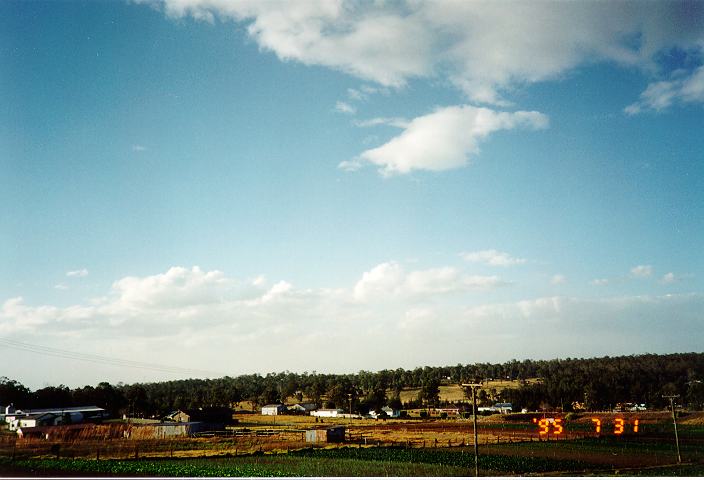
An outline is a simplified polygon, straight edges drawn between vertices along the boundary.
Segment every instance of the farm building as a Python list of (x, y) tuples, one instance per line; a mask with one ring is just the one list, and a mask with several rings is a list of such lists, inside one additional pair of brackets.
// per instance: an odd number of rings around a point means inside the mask
[(286, 412), (286, 407), (282, 404), (270, 404), (262, 407), (261, 412), (262, 415), (280, 415)]
[(340, 416), (345, 412), (341, 409), (320, 409), (310, 412), (310, 416), (323, 417), (336, 417)]
[(393, 409), (389, 406), (385, 406), (378, 411), (370, 410), (369, 415), (373, 418), (398, 418), (400, 415), (400, 411)]
[(33, 427), (54, 425), (57, 418), (57, 416), (51, 413), (45, 413), (41, 414), (30, 415), (26, 416), (17, 418), (17, 428), (24, 428)]
[(181, 423), (196, 422), (203, 422), (210, 425), (212, 430), (223, 430), (225, 425), (230, 425), (236, 423), (233, 417), (233, 412), (230, 408), (224, 407), (205, 407), (207, 408), (190, 409), (176, 410), (165, 417), (165, 421)]
[(345, 426), (334, 426), (332, 427), (325, 428), (306, 430), (305, 435), (306, 443), (320, 443), (343, 442), (345, 438)]
[(157, 439), (192, 436), (197, 433), (207, 431), (211, 431), (210, 424), (203, 422), (161, 422), (161, 423), (125, 425), (122, 430), (122, 437), (132, 439)]
[(317, 408), (317, 405), (313, 403), (298, 403), (288, 408), (289, 413), (300, 414), (307, 414), (313, 411)]
[(511, 403), (497, 403), (493, 406), (489, 407), (478, 407), (478, 412), (481, 413), (504, 413), (502, 414), (512, 413), (513, 409)]
[[(42, 424), (42, 422), (48, 422), (48, 417), (43, 415), (49, 414), (54, 416), (52, 425), (58, 425), (97, 422), (109, 417), (109, 413), (104, 409), (94, 406), (84, 406), (82, 407), (73, 407), (42, 409), (18, 410), (5, 415), (5, 420), (8, 424), (11, 431), (17, 430), (20, 426), (20, 420), (25, 419), (38, 418), (42, 417), (40, 422), (31, 426), (37, 426)], [(25, 423), (25, 427), (30, 426), (31, 422)]]

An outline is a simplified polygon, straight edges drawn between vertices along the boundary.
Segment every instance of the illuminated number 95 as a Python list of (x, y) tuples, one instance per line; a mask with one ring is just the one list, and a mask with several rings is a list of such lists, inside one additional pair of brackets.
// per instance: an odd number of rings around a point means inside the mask
[[(537, 418), (533, 418), (533, 423), (537, 423), (538, 427), (540, 428), (539, 433), (541, 435), (547, 435), (551, 433), (554, 435), (559, 435), (563, 433), (564, 428), (561, 423), (562, 423), (562, 419), (558, 418), (543, 418), (539, 420)], [(553, 428), (552, 432), (550, 432), (550, 428), (551, 424)]]

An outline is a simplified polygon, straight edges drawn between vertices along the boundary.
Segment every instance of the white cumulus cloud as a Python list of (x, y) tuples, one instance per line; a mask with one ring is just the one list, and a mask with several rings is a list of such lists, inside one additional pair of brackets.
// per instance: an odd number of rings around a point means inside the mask
[(488, 276), (468, 275), (453, 267), (444, 267), (406, 272), (402, 266), (395, 262), (387, 262), (378, 265), (363, 274), (361, 279), (357, 282), (353, 290), (354, 296), (357, 300), (379, 299), (387, 299), (395, 297), (419, 297), (482, 289), (494, 288), (506, 284), (498, 276)]
[[(548, 126), (548, 117), (538, 112), (500, 112), (489, 109), (464, 105), (440, 108), (429, 114), (413, 118), (400, 134), (379, 147), (364, 151), (355, 161), (361, 164), (365, 163), (377, 166), (383, 175), (404, 174), (416, 170), (441, 171), (462, 167), (468, 164), (472, 156), (479, 152), (479, 143), (493, 132), (518, 128), (542, 129)], [(349, 164), (345, 163), (340, 166), (344, 168)]]
[(413, 78), (442, 78), (462, 91), (470, 101), (497, 104), (507, 104), (505, 96), (525, 84), (557, 79), (579, 66), (603, 62), (638, 68), (647, 73), (657, 71), (658, 54), (676, 47), (696, 60), (701, 53), (704, 36), (701, 29), (702, 13), (696, 2), (681, 1), (663, 2), (609, 2), (509, 1), (505, 2), (444, 0), (438, 1), (361, 2), (338, 0), (322, 0), (306, 2), (202, 0), (164, 0), (157, 3), (172, 18), (190, 17), (212, 23), (215, 17), (243, 24), (251, 38), (264, 50), (272, 52), (282, 60), (329, 67), (386, 87), (403, 87)]

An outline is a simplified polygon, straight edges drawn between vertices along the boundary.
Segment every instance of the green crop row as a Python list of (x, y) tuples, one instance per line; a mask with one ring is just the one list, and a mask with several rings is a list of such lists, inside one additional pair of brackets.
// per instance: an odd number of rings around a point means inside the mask
[[(289, 453), (289, 455), (304, 457), (339, 459), (343, 458), (370, 461), (403, 462), (414, 463), (437, 464), (460, 467), (470, 469), (474, 467), (474, 458), (471, 451), (453, 451), (429, 449), (412, 449), (400, 447), (382, 447), (378, 448), (350, 448), (328, 449), (305, 449)], [(596, 466), (582, 461), (565, 459), (558, 460), (538, 457), (518, 456), (489, 454), (479, 456), (479, 466), (481, 470), (516, 474), (558, 471), (573, 471), (584, 470)]]
[(1, 459), (0, 465), (10, 465), (17, 468), (52, 471), (57, 470), (75, 473), (94, 473), (120, 475), (185, 477), (250, 477), (273, 476), (288, 476), (283, 472), (271, 469), (265, 469), (255, 465), (223, 465), (203, 463), (187, 463), (167, 461), (157, 461), (105, 460), (101, 461), (80, 459), (45, 459), (17, 460)]

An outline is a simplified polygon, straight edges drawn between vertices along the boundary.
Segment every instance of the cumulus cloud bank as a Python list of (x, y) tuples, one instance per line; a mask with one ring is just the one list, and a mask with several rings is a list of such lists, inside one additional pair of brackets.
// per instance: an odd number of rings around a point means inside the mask
[(698, 2), (574, 2), (543, 1), (537, 2), (444, 1), (436, 2), (356, 2), (340, 0), (324, 0), (307, 2), (202, 0), (164, 0), (157, 3), (172, 18), (190, 17), (211, 22), (216, 18), (245, 23), (249, 35), (263, 50), (274, 52), (280, 59), (333, 68), (386, 87), (403, 87), (412, 78), (445, 78), (473, 102), (507, 104), (506, 95), (522, 85), (558, 78), (578, 66), (598, 62), (608, 62), (657, 73), (658, 54), (674, 47), (696, 58), (704, 43), (702, 28), (704, 9)]
[[(213, 364), (229, 365), (239, 373), (291, 369), (327, 369), (340, 371), (475, 361), (479, 359), (503, 360), (516, 355), (541, 355), (540, 344), (551, 342), (551, 355), (580, 355), (634, 351), (612, 342), (623, 340), (648, 351), (667, 351), (667, 345), (677, 345), (679, 349), (694, 349), (693, 340), (704, 334), (704, 299), (700, 294), (616, 297), (596, 299), (556, 296), (504, 302), (486, 302), (486, 295), (509, 283), (495, 276), (477, 276), (452, 266), (412, 270), (397, 262), (384, 262), (364, 272), (354, 284), (339, 288), (299, 288), (284, 280), (270, 283), (263, 277), (241, 281), (218, 271), (176, 267), (155, 275), (119, 278), (105, 296), (67, 307), (28, 304), (22, 297), (9, 298), (0, 305), (0, 336), (25, 340), (29, 334), (36, 343), (91, 353), (96, 345), (118, 357), (183, 366), (183, 356), (193, 354), (193, 368), (212, 368)], [(356, 345), (365, 344), (365, 356), (359, 357)], [(576, 339), (583, 350), (573, 351)], [(319, 361), (322, 355), (328, 359), (322, 367)], [(564, 351), (560, 350), (558, 340), (565, 342)], [(609, 331), (608, 337), (594, 334)]]

